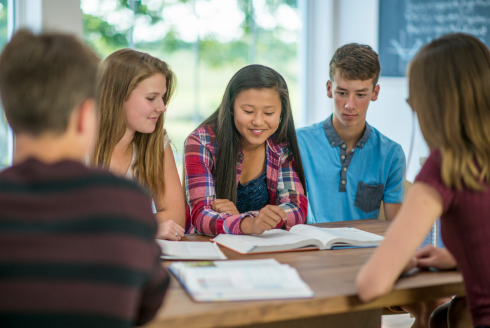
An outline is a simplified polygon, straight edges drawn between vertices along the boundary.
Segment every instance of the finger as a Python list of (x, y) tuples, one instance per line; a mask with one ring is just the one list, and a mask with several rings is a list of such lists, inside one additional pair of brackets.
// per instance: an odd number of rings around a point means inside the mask
[(421, 249), (417, 251), (416, 250), (415, 257), (417, 258), (421, 258), (426, 257), (431, 255), (433, 250), (434, 250), (434, 246), (430, 245), (426, 245)]
[(162, 235), (157, 238), (161, 239), (164, 239), (174, 241), (179, 241), (179, 236), (174, 235), (176, 234), (168, 233), (163, 233)]
[(227, 205), (223, 205), (223, 212), (226, 212), (231, 214), (233, 213), (234, 215), (236, 211), (237, 213), (236, 207), (232, 204), (225, 204)]
[(434, 259), (431, 257), (427, 258), (419, 259), (417, 261), (417, 266), (425, 268), (430, 267), (432, 267), (434, 264)]
[(287, 213), (281, 207), (277, 206), (269, 206), (268, 208), (275, 213), (280, 216), (282, 220), (285, 220), (287, 217)]
[(259, 221), (258, 224), (263, 233), (264, 231), (268, 231), (274, 228), (276, 226), (272, 226), (270, 223), (270, 222), (263, 221)]
[(265, 216), (260, 216), (262, 217), (258, 217), (258, 223), (266, 230), (270, 230), (276, 227), (279, 221), (277, 221), (272, 218)]
[(284, 219), (277, 213), (273, 210), (272, 211), (272, 207), (269, 206), (262, 209), (261, 212), (263, 211), (263, 215), (267, 216), (275, 222), (274, 225), (275, 226)]

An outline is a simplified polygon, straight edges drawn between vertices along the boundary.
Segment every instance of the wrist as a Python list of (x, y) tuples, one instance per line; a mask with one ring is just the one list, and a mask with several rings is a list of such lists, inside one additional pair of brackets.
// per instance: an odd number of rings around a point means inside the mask
[(243, 234), (253, 234), (253, 222), (255, 218), (251, 216), (247, 216), (240, 220), (240, 229)]

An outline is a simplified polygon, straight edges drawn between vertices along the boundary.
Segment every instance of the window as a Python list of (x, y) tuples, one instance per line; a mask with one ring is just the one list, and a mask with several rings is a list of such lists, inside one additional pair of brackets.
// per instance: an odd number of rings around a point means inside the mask
[(177, 76), (177, 91), (169, 106), (166, 116), (165, 126), (175, 146), (177, 166), (181, 167), (184, 140), (196, 127), (218, 107), (227, 84), (234, 73), (245, 65), (257, 63), (272, 67), (285, 77), (289, 87), (293, 110), (296, 116), (300, 102), (297, 81), (298, 71), (297, 48), (302, 22), (297, 7), (297, 0), (95, 0), (82, 0), (81, 4), (84, 20), (84, 32), (85, 40), (102, 58), (120, 48), (129, 47), (152, 54), (168, 63)]
[[(12, 144), (11, 133), (0, 102), (0, 169), (5, 167), (9, 165), (11, 161), (11, 150)], [(6, 0), (0, 0), (0, 49), (3, 49), (9, 38), (11, 33), (12, 27), (12, 18), (13, 8), (9, 8), (9, 4), (13, 2)]]

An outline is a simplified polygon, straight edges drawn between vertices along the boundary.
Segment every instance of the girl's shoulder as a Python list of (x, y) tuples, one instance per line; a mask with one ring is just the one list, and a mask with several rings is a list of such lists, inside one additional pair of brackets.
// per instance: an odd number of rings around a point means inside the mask
[(205, 125), (199, 127), (190, 134), (187, 139), (187, 143), (190, 139), (196, 140), (205, 146), (208, 145), (215, 143), (216, 139), (216, 136), (213, 130), (210, 125)]
[(290, 146), (288, 141), (281, 142), (277, 140), (277, 139), (274, 134), (267, 139), (267, 141), (268, 145), (271, 150), (280, 155), (289, 153), (291, 151)]

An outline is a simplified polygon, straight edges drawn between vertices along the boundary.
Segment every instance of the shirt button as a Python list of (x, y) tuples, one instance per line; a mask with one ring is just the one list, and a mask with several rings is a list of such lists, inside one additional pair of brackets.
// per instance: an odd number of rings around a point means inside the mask
[(240, 165), (240, 163), (238, 162), (235, 164)]
[(347, 171), (347, 168), (345, 166), (343, 170), (346, 171)]
[(341, 158), (344, 159), (345, 159), (345, 155), (342, 155)]
[(334, 146), (334, 142), (332, 142), (331, 145)]
[(345, 185), (346, 181), (344, 180), (342, 180), (342, 184)]
[(346, 146), (345, 143), (344, 145), (343, 143), (342, 148), (344, 148), (345, 150)]

